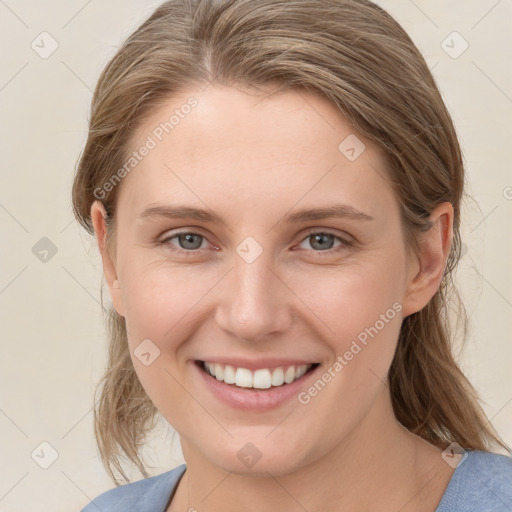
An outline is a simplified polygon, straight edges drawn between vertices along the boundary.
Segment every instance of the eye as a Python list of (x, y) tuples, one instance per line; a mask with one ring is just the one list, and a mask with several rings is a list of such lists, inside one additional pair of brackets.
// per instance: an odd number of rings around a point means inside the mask
[[(206, 238), (202, 235), (192, 232), (182, 231), (171, 235), (158, 242), (161, 245), (175, 253), (187, 256), (192, 256), (205, 247), (201, 247)], [(352, 242), (332, 233), (321, 231), (309, 232), (307, 237), (303, 239), (301, 243), (311, 240), (311, 247), (314, 249), (305, 249), (310, 252), (319, 253), (323, 253), (327, 256), (341, 251), (351, 246)], [(334, 248), (332, 247), (335, 239), (341, 242)], [(170, 242), (175, 239), (177, 240), (177, 244)]]
[[(311, 232), (301, 243), (311, 240), (310, 244), (313, 248), (313, 252), (319, 253), (326, 253), (326, 255), (331, 255), (335, 253), (339, 252), (346, 248), (351, 246), (353, 244), (345, 239), (339, 236), (335, 235), (331, 233), (325, 232), (319, 231), (321, 232)], [(332, 250), (334, 239), (338, 239), (341, 243)]]
[[(196, 251), (200, 249), (203, 241), (206, 240), (204, 236), (196, 233), (183, 231), (184, 232), (179, 232), (167, 237), (159, 242), (160, 245), (164, 246), (174, 252), (186, 255), (194, 255)], [(178, 247), (170, 241), (174, 239), (177, 239)]]

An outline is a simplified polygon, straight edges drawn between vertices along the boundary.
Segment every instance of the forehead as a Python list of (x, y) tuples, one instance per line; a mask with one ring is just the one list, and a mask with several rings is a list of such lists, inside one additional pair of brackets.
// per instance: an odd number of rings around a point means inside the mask
[(270, 205), (292, 208), (295, 203), (321, 202), (335, 199), (339, 202), (372, 204), (375, 213), (391, 198), (384, 156), (374, 144), (357, 133), (330, 101), (316, 94), (300, 90), (267, 89), (266, 93), (210, 85), (205, 90), (193, 89), (176, 94), (152, 113), (132, 137), (129, 150), (136, 153), (133, 167), (122, 181), (119, 200), (131, 204), (130, 214), (135, 215), (148, 205), (157, 202), (172, 202), (177, 198), (198, 204), (204, 199), (232, 204), (235, 212), (254, 215), (254, 208), (267, 212)]

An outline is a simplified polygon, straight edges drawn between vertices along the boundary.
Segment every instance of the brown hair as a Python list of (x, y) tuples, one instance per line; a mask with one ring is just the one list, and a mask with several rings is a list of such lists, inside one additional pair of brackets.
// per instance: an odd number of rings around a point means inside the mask
[[(376, 143), (386, 155), (402, 213), (402, 220), (409, 247), (417, 251), (417, 234), (429, 229), (428, 215), (439, 202), (449, 201), (454, 207), (453, 241), (441, 286), (426, 307), (404, 319), (388, 379), (395, 415), (407, 429), (443, 449), (454, 440), (467, 449), (484, 450), (495, 444), (508, 449), (494, 431), (479, 404), (476, 392), (459, 368), (452, 353), (449, 308), (455, 306), (462, 323), (463, 339), (468, 328), (464, 309), (451, 277), (460, 257), (460, 207), (463, 196), (464, 170), (462, 155), (452, 121), (425, 60), (401, 26), (381, 8), (367, 0), (174, 0), (165, 2), (124, 43), (102, 72), (93, 96), (88, 139), (78, 164), (72, 192), (74, 213), (81, 224), (93, 235), (90, 209), (100, 187), (109, 217), (107, 244), (112, 249), (117, 187), (102, 188), (127, 159), (130, 139), (141, 123), (176, 92), (213, 83), (254, 88), (277, 81), (285, 88), (305, 88), (329, 99), (358, 131)], [(156, 418), (156, 409), (142, 388), (131, 362), (124, 319), (112, 308), (108, 314), (110, 340), (108, 363), (95, 416), (95, 431), (102, 460), (115, 482), (114, 467), (127, 480), (120, 458), (126, 456), (147, 476), (139, 451)]]

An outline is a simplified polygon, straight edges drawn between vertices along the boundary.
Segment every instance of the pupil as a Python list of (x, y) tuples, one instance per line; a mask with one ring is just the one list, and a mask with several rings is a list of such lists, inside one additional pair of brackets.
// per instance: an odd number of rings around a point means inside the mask
[(314, 239), (314, 244), (313, 242), (312, 246), (317, 243), (319, 244), (319, 249), (325, 249), (325, 244), (322, 248), (322, 242), (325, 242), (325, 237), (332, 237), (332, 235), (325, 233), (323, 234), (319, 234), (313, 235)]
[(185, 247), (189, 249), (195, 249), (198, 247), (188, 247), (186, 244), (191, 243), (193, 246), (193, 238), (198, 236), (193, 234), (187, 233), (188, 234), (182, 234), (181, 236), (183, 241), (183, 237), (185, 240)]

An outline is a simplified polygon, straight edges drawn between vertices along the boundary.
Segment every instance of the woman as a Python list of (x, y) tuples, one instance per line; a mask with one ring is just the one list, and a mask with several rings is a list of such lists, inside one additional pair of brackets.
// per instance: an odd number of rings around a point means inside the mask
[(367, 0), (176, 0), (164, 3), (125, 43), (102, 73), (93, 98), (89, 137), (73, 185), (74, 212), (84, 227), (97, 238), (111, 300), (109, 361), (96, 414), (96, 434), (103, 461), (115, 481), (115, 470), (127, 480), (119, 459), (125, 455), (148, 477), (139, 450), (158, 412), (179, 433), (186, 464), (161, 475), (118, 487), (95, 499), (83, 511), (215, 511), (248, 510), (397, 511), (512, 510), (512, 459), (489, 450), (506, 446), (497, 436), (479, 406), (475, 392), (452, 358), (447, 310), (457, 298), (451, 277), (460, 256), (460, 208), (465, 177), (461, 154), (453, 124), (426, 63), (406, 33), (385, 11)]

